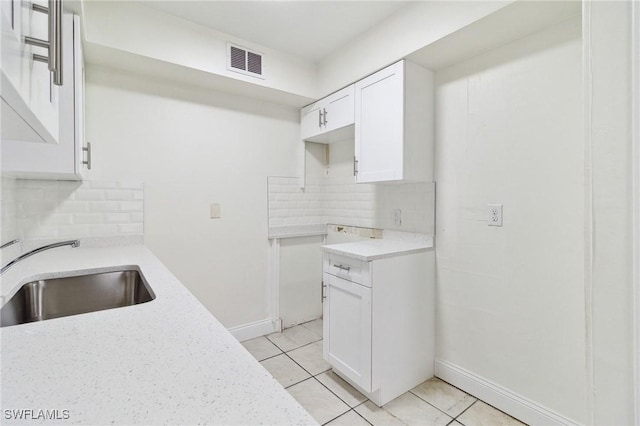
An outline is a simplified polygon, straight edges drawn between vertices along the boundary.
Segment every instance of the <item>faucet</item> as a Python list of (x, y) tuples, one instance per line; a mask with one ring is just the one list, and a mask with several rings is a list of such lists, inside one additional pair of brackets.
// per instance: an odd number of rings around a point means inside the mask
[(1, 249), (3, 249), (10, 246), (20, 242), (22, 240), (16, 239), (13, 240), (8, 242), (1, 245), (0, 248)]
[[(0, 275), (4, 273), (8, 269), (15, 264), (33, 255), (46, 250), (66, 246), (70, 246), (73, 248), (80, 247), (80, 240), (76, 239), (49, 244), (35, 249), (28, 252), (24, 253), (11, 261), (0, 269)], [(14, 240), (14, 241), (1, 245), (2, 248), (16, 243), (20, 240)]]

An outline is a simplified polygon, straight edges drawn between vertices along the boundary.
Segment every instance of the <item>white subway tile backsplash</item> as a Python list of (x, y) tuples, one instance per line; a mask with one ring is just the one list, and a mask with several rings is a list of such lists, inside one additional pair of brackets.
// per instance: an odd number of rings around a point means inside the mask
[(94, 212), (118, 212), (120, 209), (120, 205), (121, 203), (113, 201), (99, 201), (93, 202), (88, 203), (89, 211)]
[(13, 238), (20, 238), (24, 240), (41, 239), (70, 238), (115, 237), (123, 234), (132, 235), (139, 235), (141, 240), (143, 232), (144, 207), (142, 182), (110, 182), (88, 181), (79, 182), (63, 181), (19, 180), (3, 178), (2, 183), (2, 240)]
[(134, 199), (134, 191), (126, 190), (106, 190), (105, 193), (106, 200), (115, 201), (128, 201)]
[(106, 199), (106, 195), (104, 191), (98, 190), (91, 190), (88, 188), (84, 189), (80, 189), (73, 193), (73, 199), (79, 201), (100, 201)]
[[(434, 234), (435, 187), (433, 183), (394, 184), (390, 185), (362, 184), (354, 184), (352, 176), (317, 176), (307, 178), (305, 190), (299, 189), (299, 178), (268, 177), (268, 201), (269, 227), (302, 224), (329, 223), (361, 227), (369, 227), (419, 233)], [(395, 225), (394, 212), (397, 208), (401, 210), (402, 222), (400, 226)]]
[(128, 213), (106, 213), (104, 216), (104, 222), (108, 224), (123, 224), (130, 223), (131, 221), (131, 215)]
[(143, 234), (143, 224), (141, 223), (131, 223), (127, 224), (122, 224), (118, 225), (118, 230), (120, 234)]
[(143, 210), (143, 202), (141, 201), (124, 201), (119, 203), (119, 210), (123, 212), (142, 212)]
[(74, 224), (80, 224), (78, 225), (87, 224), (91, 224), (102, 223), (104, 219), (104, 213), (77, 213), (69, 216), (73, 218)]

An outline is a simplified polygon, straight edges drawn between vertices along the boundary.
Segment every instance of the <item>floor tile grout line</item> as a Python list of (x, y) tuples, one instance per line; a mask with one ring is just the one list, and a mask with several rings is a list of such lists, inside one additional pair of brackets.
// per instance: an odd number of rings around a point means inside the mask
[[(444, 411), (430, 402), (413, 392), (413, 390), (412, 389), (407, 392), (415, 396), (422, 401), (426, 403), (430, 406), (436, 409), (454, 420), (458, 416), (453, 416), (450, 414)], [(462, 411), (466, 411), (466, 409)], [(470, 404), (473, 405), (473, 404), (474, 403)]]
[(286, 351), (283, 350), (284, 353), (292, 352), (293, 351), (306, 347), (319, 342), (323, 341), (322, 337), (321, 339), (310, 342), (302, 345), (293, 349)]
[[(317, 381), (334, 395), (341, 401), (351, 409), (356, 409), (354, 408), (358, 406), (369, 400), (368, 397), (364, 402), (360, 403), (353, 407), (351, 407), (351, 405), (345, 401), (338, 395), (334, 392), (327, 386), (319, 380), (318, 380), (316, 376), (313, 376)], [(322, 373), (318, 374), (319, 375), (331, 370), (327, 370)]]
[(315, 377), (313, 374), (303, 367), (303, 366), (290, 356), (289, 357), (288, 353), (284, 353), (285, 357), (286, 356), (297, 365), (307, 373), (311, 378)]
[(373, 423), (371, 422), (363, 416), (363, 415), (356, 411), (356, 408), (361, 406), (365, 404), (367, 401), (371, 401), (368, 399), (366, 400), (352, 408), (352, 410), (369, 424), (373, 426)]
[[(314, 378), (318, 383), (326, 389), (332, 394), (336, 397), (348, 407), (352, 409), (356, 407), (353, 407), (341, 398), (327, 386), (319, 380), (318, 380), (316, 376), (317, 376), (331, 370), (331, 368), (330, 368), (319, 373), (315, 375), (311, 374), (310, 372), (297, 362), (291, 356), (290, 357), (286, 351), (284, 354), (285, 355), (301, 368), (308, 374), (310, 374), (310, 378)], [(301, 383), (303, 381), (301, 381), (297, 383)], [(363, 403), (366, 402), (365, 400)], [(308, 379), (303, 380), (304, 381)], [(360, 405), (362, 404), (357, 404)], [(334, 419), (330, 420), (331, 421)]]
[(315, 377), (311, 376), (306, 378), (305, 378), (293, 384), (289, 385), (285, 387), (284, 386), (282, 387), (286, 390), (303, 382), (313, 378)]
[[(371, 400), (368, 399), (352, 407), (343, 399), (316, 377), (320, 375), (332, 370), (329, 368), (316, 374), (313, 374), (305, 368), (293, 358), (288, 353), (324, 340), (320, 335), (320, 340), (316, 340), (286, 351), (266, 336), (263, 336), (281, 352), (258, 361), (259, 363), (276, 357), (281, 355), (285, 355), (305, 372), (310, 376), (282, 388), (287, 389), (310, 379), (314, 379), (322, 386), (347, 406), (349, 410), (323, 424), (328, 423), (344, 415), (350, 411), (353, 411), (360, 417), (368, 423), (371, 424), (366, 418), (355, 410), (358, 407)], [(460, 413), (454, 417), (415, 393), (411, 388), (408, 392), (435, 409), (452, 419), (446, 426), (450, 425), (454, 422), (461, 423), (457, 420), (479, 401), (485, 402), (473, 395), (468, 393), (463, 390), (436, 376), (433, 377), (473, 398), (475, 400)], [(301, 326), (318, 337), (318, 334), (300, 324), (296, 326)], [(486, 404), (510, 417), (515, 419), (514, 417), (488, 404)], [(394, 414), (385, 409), (388, 413), (397, 418)]]
[(270, 356), (263, 359), (259, 360), (258, 359), (254, 357), (259, 363), (260, 363), (267, 360), (274, 358), (281, 355), (286, 354), (283, 352), (281, 352), (275, 355)]
[(350, 409), (343, 413), (335, 417), (324, 423), (322, 423), (322, 426), (326, 425), (331, 422), (348, 413), (348, 412), (354, 410), (350, 408)]
[(481, 400), (477, 399), (468, 407), (455, 417), (454, 420), (457, 420), (461, 416), (479, 401)]

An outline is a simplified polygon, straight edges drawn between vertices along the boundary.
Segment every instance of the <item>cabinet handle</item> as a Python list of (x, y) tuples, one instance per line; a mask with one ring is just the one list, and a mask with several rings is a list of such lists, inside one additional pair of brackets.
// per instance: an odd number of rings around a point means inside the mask
[(325, 108), (323, 108), (324, 114), (323, 123), (326, 128), (327, 122), (328, 124), (327, 117), (328, 113)]
[(62, 71), (62, 16), (63, 18), (62, 0), (49, 0), (49, 29), (50, 47), (49, 51), (50, 59), (49, 68), (53, 73), (53, 80), (54, 84), (60, 86), (63, 84)]
[(326, 298), (325, 294), (325, 290), (326, 286), (322, 280), (321, 282), (321, 303), (323, 303)]
[(82, 148), (82, 151), (87, 153), (86, 160), (82, 160), (82, 164), (87, 165), (87, 169), (91, 171), (91, 163), (92, 165), (91, 156), (91, 143), (87, 141), (87, 146)]
[(62, 0), (49, 0), (48, 4), (48, 8), (36, 4), (32, 4), (31, 8), (35, 11), (48, 14), (48, 31), (49, 41), (27, 36), (24, 37), (25, 44), (48, 49), (48, 58), (40, 55), (33, 54), (32, 59), (39, 62), (47, 62), (49, 70), (53, 73), (53, 84), (60, 86), (63, 84), (62, 71), (62, 19), (63, 13), (62, 6)]
[(319, 114), (319, 120), (318, 124), (320, 128), (322, 127), (323, 123), (323, 112), (322, 110), (318, 110)]
[(358, 167), (357, 169), (358, 161), (354, 155), (353, 164), (353, 175), (356, 176), (357, 176), (358, 172)]
[(345, 266), (341, 264), (340, 265), (336, 264), (332, 265), (336, 268), (343, 270), (347, 272), (351, 271), (350, 270), (350, 266)]

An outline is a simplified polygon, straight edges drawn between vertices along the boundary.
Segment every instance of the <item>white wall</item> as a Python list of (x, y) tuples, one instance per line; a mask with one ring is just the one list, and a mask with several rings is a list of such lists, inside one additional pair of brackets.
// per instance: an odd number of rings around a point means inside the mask
[[(578, 422), (585, 422), (585, 344), (583, 248), (584, 244), (583, 226), (584, 202), (581, 84), (581, 25), (578, 17), (568, 23), (551, 28), (436, 73), (436, 149), (437, 358), (465, 369), (534, 403)], [(487, 227), (486, 210), (488, 203), (504, 204), (504, 227)]]
[(320, 97), (326, 95), (408, 55), (413, 52), (448, 35), (465, 26), (494, 12), (511, 3), (514, 0), (502, 0), (498, 1), (421, 1), (410, 3), (351, 42), (333, 53), (318, 64), (318, 84)]
[[(90, 1), (83, 3), (83, 22), (84, 36), (89, 48), (96, 46), (108, 48), (160, 61), (156, 65), (176, 64), (191, 70), (203, 71), (212, 75), (229, 77), (228, 85), (234, 80), (246, 81), (257, 86), (263, 86), (299, 95), (311, 97), (317, 96), (316, 71), (314, 64), (296, 57), (260, 45), (255, 42), (239, 39), (152, 8), (144, 6), (144, 2), (124, 1)], [(264, 79), (255, 78), (227, 70), (226, 65), (226, 45), (228, 41), (263, 54), (264, 72)], [(99, 55), (92, 55), (89, 50), (89, 59), (100, 61)], [(108, 52), (99, 51), (103, 56)]]
[[(88, 174), (89, 179), (118, 179), (143, 181), (145, 186), (145, 243), (226, 327), (232, 327), (268, 318), (267, 287), (268, 270), (267, 205), (266, 176), (271, 175), (290, 175), (295, 173), (295, 148), (299, 142), (298, 111), (241, 97), (129, 76), (106, 68), (90, 67), (87, 73), (87, 139), (93, 143), (93, 168)], [(221, 219), (209, 219), (211, 203), (221, 203)]]

